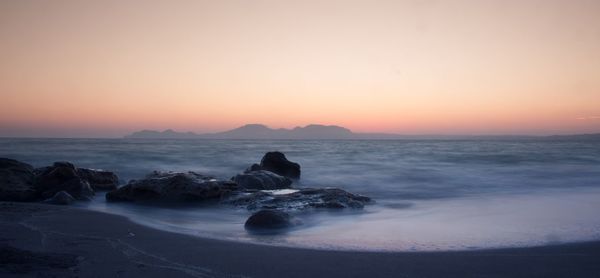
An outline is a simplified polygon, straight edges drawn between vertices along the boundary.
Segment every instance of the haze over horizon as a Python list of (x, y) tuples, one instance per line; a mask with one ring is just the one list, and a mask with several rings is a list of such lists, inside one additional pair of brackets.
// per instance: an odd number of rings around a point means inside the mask
[(561, 1), (340, 1), (175, 1), (63, 1), (6, 0), (0, 4), (0, 136), (63, 137), (118, 137), (142, 129), (189, 131), (199, 133), (226, 131), (249, 123), (261, 123), (273, 128), (290, 128), (312, 124), (339, 125), (357, 132), (376, 132), (406, 134), (478, 135), (519, 134), (538, 135), (600, 133), (600, 1)]

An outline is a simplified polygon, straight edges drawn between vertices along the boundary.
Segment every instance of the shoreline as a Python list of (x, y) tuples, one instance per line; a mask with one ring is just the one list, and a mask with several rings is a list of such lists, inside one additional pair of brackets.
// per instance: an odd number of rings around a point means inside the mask
[(600, 277), (600, 241), (531, 247), (458, 251), (388, 252), (309, 249), (248, 243), (206, 238), (161, 230), (135, 223), (125, 217), (81, 208), (64, 207), (31, 203), (0, 202), (0, 275), (8, 277), (36, 277), (41, 274), (65, 277), (127, 277), (132, 276), (155, 277), (263, 277), (479, 277)]
[[(304, 224), (310, 224), (291, 228), (292, 232), (282, 231), (282, 237), (276, 238), (265, 237), (247, 232), (242, 225), (247, 216), (243, 216), (239, 219), (230, 219), (235, 213), (228, 207), (217, 207), (211, 206), (212, 214), (221, 216), (228, 215), (228, 223), (234, 221), (236, 226), (234, 231), (232, 227), (220, 228), (219, 232), (201, 226), (195, 227), (187, 226), (180, 223), (166, 222), (162, 218), (157, 223), (151, 218), (147, 218), (146, 215), (153, 215), (144, 210), (143, 214), (127, 209), (110, 209), (87, 206), (75, 206), (77, 207), (119, 216), (124, 216), (133, 222), (143, 226), (163, 231), (203, 238), (239, 243), (267, 246), (286, 247), (298, 249), (353, 252), (396, 253), (414, 253), (478, 251), (528, 248), (600, 241), (596, 233), (590, 236), (582, 237), (573, 236), (569, 238), (567, 236), (576, 234), (564, 232), (559, 236), (550, 232), (553, 227), (540, 228), (538, 236), (529, 236), (533, 241), (504, 241), (499, 240), (495, 242), (492, 240), (500, 238), (485, 233), (494, 229), (479, 230), (479, 234), (485, 234), (488, 240), (478, 240), (482, 245), (461, 243), (454, 244), (436, 245), (432, 242), (429, 248), (423, 243), (427, 241), (427, 235), (419, 235), (410, 230), (404, 229), (404, 235), (386, 233), (388, 241), (386, 246), (382, 245), (383, 240), (367, 241), (371, 238), (368, 230), (363, 234), (366, 238), (357, 238), (356, 242), (347, 240), (339, 241), (332, 237), (331, 231), (336, 231), (322, 221), (315, 223), (308, 219)], [(573, 207), (573, 202), (585, 203), (580, 199), (576, 199), (570, 203), (564, 201), (573, 196), (587, 196), (591, 193), (598, 194), (598, 189), (588, 190), (583, 193), (579, 192), (573, 195), (560, 195), (564, 207), (568, 206)], [(491, 199), (502, 203), (502, 207), (514, 207), (514, 203), (505, 203), (507, 196), (513, 201), (522, 195), (511, 195), (485, 197), (488, 206)], [(359, 213), (359, 215), (375, 215), (383, 210), (391, 210), (375, 203)], [(302, 231), (317, 228), (329, 228), (329, 234), (324, 238), (314, 238), (315, 232), (307, 234), (301, 234)], [(202, 207), (201, 213), (207, 212), (206, 207), (190, 205), (183, 205), (175, 211), (189, 213), (188, 208), (194, 209)], [(158, 207), (141, 204), (124, 204), (133, 209), (147, 208), (153, 210)], [(551, 194), (536, 195), (536, 197), (550, 197), (549, 202), (553, 202), (553, 198), (557, 197), (556, 192), (550, 192)], [(371, 226), (379, 230), (383, 227), (380, 222), (372, 222)], [(342, 234), (346, 233), (348, 229), (344, 229), (352, 226), (342, 226), (338, 223), (338, 228), (343, 231)], [(477, 198), (465, 197), (460, 201), (478, 200), (482, 197), (477, 196)], [(455, 237), (458, 232), (454, 231), (446, 236)], [(397, 236), (402, 236), (404, 242), (393, 239)], [(477, 207), (478, 204), (467, 206), (467, 210)], [(410, 219), (406, 219), (404, 226), (411, 225)], [(531, 203), (530, 195), (525, 195), (525, 200)], [(190, 216), (170, 215), (177, 218)], [(425, 202), (441, 202), (438, 200), (428, 200)], [(443, 206), (441, 210), (447, 211), (447, 207)], [(553, 237), (545, 236), (547, 234), (556, 235)], [(572, 214), (576, 215), (575, 211), (568, 211)], [(587, 199), (595, 200), (597, 196)], [(542, 208), (543, 203), (536, 206)], [(457, 214), (464, 215), (464, 211)], [(204, 224), (210, 224), (210, 220)], [(484, 221), (481, 225), (486, 226)], [(391, 227), (390, 231), (396, 230)], [(500, 213), (507, 213), (505, 210)], [(443, 218), (438, 217), (438, 221)], [(170, 209), (173, 207), (164, 207)], [(577, 232), (577, 229), (571, 231)]]
[(287, 243), (276, 241), (267, 241), (240, 239), (218, 236), (213, 233), (196, 233), (186, 232), (176, 228), (167, 228), (152, 224), (146, 221), (140, 221), (133, 219), (129, 216), (121, 214), (81, 207), (75, 207), (73, 208), (119, 217), (123, 217), (134, 224), (162, 232), (188, 236), (195, 238), (233, 243), (272, 247), (276, 247), (305, 250), (323, 251), (330, 252), (346, 252), (369, 253), (404, 253), (408, 254), (419, 253), (441, 253), (464, 252), (491, 251), (549, 247), (600, 242), (600, 240), (582, 240), (563, 242), (559, 241), (553, 242), (546, 241), (546, 244), (519, 245), (507, 246), (479, 247), (466, 247), (458, 249), (405, 249), (401, 250), (389, 249), (375, 249), (352, 247), (343, 247), (336, 245), (321, 246), (301, 244)]

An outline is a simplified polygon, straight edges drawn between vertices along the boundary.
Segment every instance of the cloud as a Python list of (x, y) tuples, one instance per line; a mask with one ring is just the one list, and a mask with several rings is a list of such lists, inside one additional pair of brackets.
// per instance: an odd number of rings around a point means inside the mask
[(582, 117), (578, 117), (574, 119), (578, 120), (600, 120), (600, 116), (584, 116)]

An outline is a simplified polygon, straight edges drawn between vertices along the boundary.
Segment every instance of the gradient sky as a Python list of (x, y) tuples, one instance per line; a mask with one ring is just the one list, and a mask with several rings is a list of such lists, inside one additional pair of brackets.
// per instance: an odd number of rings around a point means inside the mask
[(119, 136), (138, 129), (174, 129), (184, 131), (206, 132), (224, 130), (248, 123), (263, 123), (273, 127), (292, 127), (311, 123), (338, 124), (360, 132), (392, 132), (408, 134), (550, 134), (600, 132), (600, 1), (488, 1), (484, 0), (462, 1), (313, 1), (309, 0), (237, 1), (59, 1), (1, 0), (0, 5), (0, 136)]

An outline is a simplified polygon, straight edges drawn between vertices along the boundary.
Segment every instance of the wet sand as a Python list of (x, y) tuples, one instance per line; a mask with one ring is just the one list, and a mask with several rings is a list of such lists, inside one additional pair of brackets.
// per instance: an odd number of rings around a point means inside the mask
[(0, 277), (235, 277), (600, 277), (600, 242), (575, 243), (540, 247), (452, 252), (401, 252), (393, 253), (314, 250), (249, 244), (201, 238), (157, 230), (136, 224), (123, 217), (75, 208), (35, 204), (0, 202)]

